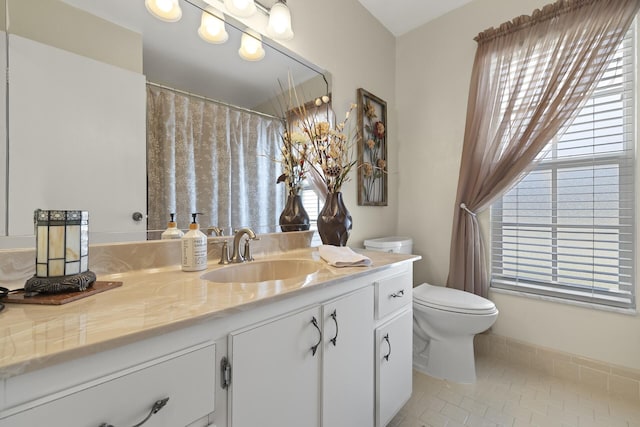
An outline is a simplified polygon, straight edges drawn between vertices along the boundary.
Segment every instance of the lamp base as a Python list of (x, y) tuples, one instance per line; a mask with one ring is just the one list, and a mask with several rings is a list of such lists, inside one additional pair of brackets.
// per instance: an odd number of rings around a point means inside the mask
[(39, 294), (48, 294), (84, 291), (96, 281), (96, 274), (88, 269), (86, 272), (72, 275), (52, 277), (40, 277), (34, 276), (26, 281), (24, 288), (25, 297), (33, 296)]

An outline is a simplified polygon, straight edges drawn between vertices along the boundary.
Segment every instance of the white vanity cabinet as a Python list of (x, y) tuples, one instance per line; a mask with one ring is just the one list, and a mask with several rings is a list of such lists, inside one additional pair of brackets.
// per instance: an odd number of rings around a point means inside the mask
[(412, 329), (413, 325), (412, 312), (412, 273), (408, 271), (376, 282), (376, 311), (375, 352), (376, 427), (385, 427), (395, 415), (410, 398), (412, 391)]
[[(165, 404), (144, 423), (145, 427), (207, 426), (206, 416), (214, 410), (215, 368), (215, 344), (208, 344), (186, 349), (115, 372), (33, 400), (4, 412), (13, 414), (0, 419), (0, 427), (27, 427), (51, 425), (69, 427), (128, 427), (139, 424), (150, 412), (156, 402), (168, 398)], [(18, 395), (34, 391), (25, 389), (27, 384), (8, 382), (7, 387), (7, 397), (11, 394)]]
[[(74, 354), (57, 353), (58, 361), (32, 358), (33, 365), (14, 375), (6, 369), (0, 380), (0, 427), (29, 427), (43, 425), (71, 427), (131, 427), (145, 419), (156, 401), (169, 398), (166, 404), (142, 426), (165, 427), (357, 427), (385, 426), (411, 395), (412, 371), (411, 354), (412, 324), (411, 297), (412, 259), (374, 269), (333, 269), (323, 272), (329, 278), (300, 290), (286, 291), (253, 304), (231, 306), (227, 312), (185, 319), (182, 324), (168, 322), (163, 332), (114, 337), (115, 341), (77, 347)], [(191, 287), (201, 284), (178, 271), (178, 285), (189, 291), (168, 303), (175, 314), (190, 301)], [(70, 305), (64, 325), (85, 321), (86, 312), (74, 313)], [(157, 315), (152, 309), (149, 317), (133, 317), (134, 321), (148, 320)], [(97, 329), (100, 334), (111, 324), (105, 319)], [(80, 336), (90, 342), (91, 333)], [(156, 286), (166, 286), (164, 277)], [(95, 306), (77, 306), (86, 311)], [(51, 339), (51, 346), (62, 341)]]
[[(228, 424), (235, 427), (276, 426), (319, 426), (320, 403), (318, 381), (321, 363), (320, 336), (320, 307), (316, 306), (237, 332), (230, 335), (229, 348), (232, 370), (229, 392), (230, 407)], [(317, 345), (318, 349), (314, 355), (311, 348)]]
[(229, 427), (327, 426), (336, 427), (373, 426), (373, 345), (372, 341), (373, 319), (373, 286), (368, 286), (362, 289), (315, 306), (230, 334), (230, 352), (232, 375), (229, 398), (230, 402)]

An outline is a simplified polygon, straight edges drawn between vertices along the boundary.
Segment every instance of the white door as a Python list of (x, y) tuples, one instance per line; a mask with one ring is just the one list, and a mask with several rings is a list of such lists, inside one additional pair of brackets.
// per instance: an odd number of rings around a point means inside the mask
[(412, 389), (412, 310), (408, 309), (376, 330), (376, 381), (377, 397), (376, 408), (377, 412), (376, 421), (376, 427), (384, 427), (411, 397)]
[(373, 287), (369, 287), (323, 305), (324, 341), (323, 368), (323, 414), (322, 423), (324, 427), (336, 427), (373, 426), (374, 414), (374, 366), (373, 323), (374, 291)]
[(33, 235), (33, 213), (35, 209), (88, 210), (92, 243), (109, 240), (145, 240), (146, 221), (135, 222), (131, 216), (136, 211), (146, 215), (146, 96), (144, 75), (123, 69), (18, 36), (9, 34), (9, 61), (10, 65), (8, 127), (10, 160), (8, 175), (8, 235), (13, 236)]
[(230, 427), (278, 427), (299, 426), (310, 427), (319, 426), (320, 414), (320, 390), (319, 383), (322, 352), (320, 307), (315, 307), (230, 335), (231, 376), (230, 397)]

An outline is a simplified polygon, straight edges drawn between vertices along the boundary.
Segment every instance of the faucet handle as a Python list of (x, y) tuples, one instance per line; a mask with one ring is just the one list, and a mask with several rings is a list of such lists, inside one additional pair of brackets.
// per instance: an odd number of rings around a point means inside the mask
[(219, 262), (219, 264), (225, 265), (230, 263), (229, 250), (228, 246), (228, 242), (225, 240), (223, 243), (221, 251), (221, 258)]
[(222, 228), (215, 226), (209, 226), (207, 230), (207, 235), (223, 236), (224, 235), (224, 231)]
[[(245, 242), (244, 246), (244, 250), (243, 257), (245, 261), (254, 261), (254, 259), (251, 253), (250, 244), (251, 239), (247, 239)], [(256, 238), (255, 238), (252, 240), (260, 240)]]

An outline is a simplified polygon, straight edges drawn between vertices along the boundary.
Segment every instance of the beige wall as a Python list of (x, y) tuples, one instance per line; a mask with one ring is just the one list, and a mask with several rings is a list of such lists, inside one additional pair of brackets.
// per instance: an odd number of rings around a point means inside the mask
[[(57, 0), (7, 0), (8, 8), (8, 32), (103, 62), (118, 66), (135, 72), (142, 73), (142, 39), (141, 35), (98, 18)], [(5, 11), (4, 6), (1, 12), (3, 17)]]
[[(497, 25), (518, 15), (527, 14), (549, 2), (545, 0), (476, 0), (467, 5), (398, 38), (396, 56), (396, 103), (398, 114), (398, 138), (400, 174), (398, 180), (399, 198), (398, 233), (413, 236), (415, 251), (424, 258), (416, 264), (415, 281), (444, 285), (448, 271), (450, 236), (464, 130), (469, 82), (476, 45), (472, 38), (486, 28)], [(640, 365), (640, 317), (632, 316), (502, 294), (493, 293), (489, 296), (498, 306), (500, 315), (493, 329), (495, 333), (533, 344), (637, 369)]]
[[(396, 120), (395, 85), (395, 38), (356, 1), (332, 0), (297, 0), (288, 4), (292, 12), (295, 37), (291, 42), (285, 43), (287, 47), (321, 67), (330, 71), (332, 78), (333, 105), (338, 117), (343, 117), (351, 102), (356, 102), (356, 90), (361, 87), (385, 100), (387, 105), (390, 150), (389, 154), (389, 203), (387, 207), (362, 207), (357, 205), (356, 176), (352, 173), (352, 180), (343, 187), (345, 202), (353, 217), (353, 230), (348, 244), (352, 246), (361, 246), (364, 239), (394, 234), (396, 229), (398, 206), (398, 160), (396, 147), (398, 143), (398, 125)], [(350, 119), (356, 122), (356, 114)]]

